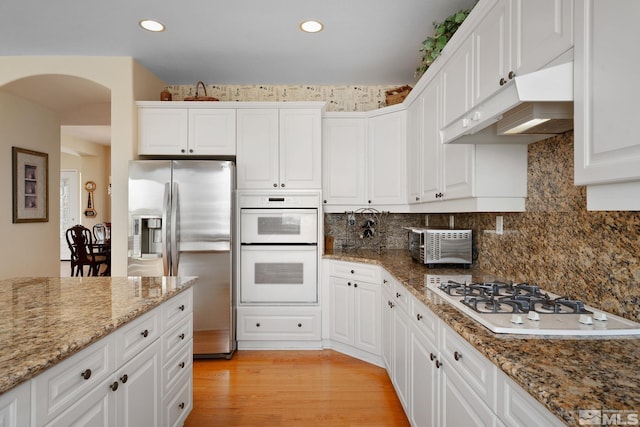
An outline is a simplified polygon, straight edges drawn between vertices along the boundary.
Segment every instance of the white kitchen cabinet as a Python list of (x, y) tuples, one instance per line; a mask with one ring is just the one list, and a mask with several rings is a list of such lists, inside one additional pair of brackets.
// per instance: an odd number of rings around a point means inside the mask
[(447, 61), (441, 72), (442, 76), (442, 86), (443, 94), (441, 99), (442, 123), (446, 126), (457, 120), (468, 111), (473, 105), (473, 81), (472, 77), (473, 69), (473, 37), (469, 37), (463, 41)]
[(319, 342), (321, 338), (321, 321), (320, 308), (316, 306), (238, 306), (237, 311), (237, 332), (238, 348), (243, 349), (256, 348), (267, 342)]
[(139, 106), (139, 155), (236, 155), (236, 109), (200, 108), (190, 108), (186, 107), (174, 108), (147, 106)]
[[(634, 83), (640, 63), (640, 56), (628, 53), (637, 51), (637, 40), (640, 35), (636, 17), (640, 14), (640, 3), (633, 0), (610, 2), (602, 0), (575, 1), (576, 13), (574, 79), (574, 125), (575, 185), (587, 185), (587, 209), (592, 210), (640, 210), (640, 142), (634, 129), (636, 118), (634, 104), (640, 97), (640, 88)], [(610, 28), (625, 28), (625, 37), (620, 37)]]
[[(188, 289), (180, 295), (143, 315), (62, 362), (42, 373), (20, 387), (31, 387), (33, 426), (115, 426), (168, 425), (167, 420), (163, 420), (161, 402), (169, 397), (173, 397), (183, 383), (191, 384), (192, 336), (180, 337), (182, 323), (171, 329), (165, 320), (169, 318), (178, 319), (182, 316), (191, 321), (192, 290)], [(170, 341), (177, 332), (179, 341), (185, 341), (183, 354), (178, 352), (162, 369), (168, 371), (173, 360), (179, 366), (183, 361), (187, 369), (179, 369), (179, 384), (168, 390), (161, 374), (161, 364), (165, 357), (163, 348), (171, 349), (172, 345), (160, 344), (166, 341)], [(183, 410), (179, 421), (183, 423), (192, 407), (192, 388), (182, 394)], [(174, 310), (184, 314), (176, 316), (163, 315), (163, 311), (168, 313)], [(176, 375), (172, 372), (166, 374), (168, 379)], [(190, 333), (191, 327), (186, 325), (185, 333)], [(163, 325), (167, 325), (166, 332)]]
[(566, 424), (549, 412), (544, 406), (525, 391), (505, 374), (499, 371), (498, 380), (498, 384), (500, 392), (498, 396), (498, 415), (505, 425), (513, 427), (545, 426), (552, 427), (560, 427)]
[(446, 362), (440, 364), (441, 385), (440, 392), (440, 426), (445, 427), (471, 426), (484, 427), (496, 426), (497, 416), (473, 391), (457, 373), (454, 366), (447, 366)]
[(321, 110), (317, 108), (299, 109), (257, 108), (255, 109), (242, 109), (237, 111), (237, 188), (242, 189), (321, 189)]
[(393, 296), (393, 283), (389, 283), (385, 278), (383, 281), (381, 298), (382, 297), (381, 326), (381, 350), (384, 367), (388, 370), (390, 378), (392, 376), (393, 364), (393, 317), (394, 313), (392, 305)]
[(0, 394), (0, 426), (13, 427), (27, 427), (31, 426), (30, 401), (31, 382), (26, 382), (4, 393)]
[(329, 277), (330, 303), (330, 339), (376, 355), (381, 355), (381, 326), (380, 309), (381, 293), (380, 284), (348, 279), (340, 277)]
[(478, 105), (498, 90), (516, 76), (539, 70), (573, 46), (573, 0), (544, 0), (533, 2), (521, 0), (491, 0), (492, 5), (481, 21), (473, 30), (474, 50), (476, 68), (473, 73), (475, 89), (473, 99), (473, 105)]
[(406, 413), (408, 413), (410, 378), (411, 373), (410, 368), (410, 339), (411, 324), (408, 313), (403, 301), (407, 301), (405, 296), (404, 299), (398, 298), (400, 284), (395, 281), (394, 292), (391, 308), (393, 312), (392, 317), (392, 341), (393, 345), (392, 368), (392, 380), (396, 390), (399, 399)]
[(401, 110), (374, 116), (369, 119), (368, 137), (369, 141), (368, 150), (369, 164), (368, 177), (369, 187), (368, 204), (375, 205), (383, 205), (406, 204), (406, 111)]
[(340, 117), (331, 116), (323, 118), (322, 144), (323, 154), (322, 164), (323, 168), (323, 205), (365, 205), (367, 200), (367, 119), (365, 115), (353, 116), (345, 114)]
[(118, 370), (115, 378), (120, 384), (115, 394), (116, 398), (116, 426), (121, 427), (151, 426), (160, 425), (162, 412), (160, 406), (161, 398), (160, 353), (161, 346), (159, 340), (155, 340)]

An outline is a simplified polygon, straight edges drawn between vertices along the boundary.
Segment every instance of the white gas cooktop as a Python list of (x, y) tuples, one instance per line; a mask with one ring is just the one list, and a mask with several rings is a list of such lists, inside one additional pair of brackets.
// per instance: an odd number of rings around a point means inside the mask
[(527, 284), (508, 284), (499, 282), (481, 283), (473, 283), (471, 275), (427, 275), (424, 280), (427, 287), (453, 306), (495, 333), (502, 333), (532, 335), (607, 336), (640, 335), (640, 324), (586, 305), (579, 301), (566, 299), (538, 289)]

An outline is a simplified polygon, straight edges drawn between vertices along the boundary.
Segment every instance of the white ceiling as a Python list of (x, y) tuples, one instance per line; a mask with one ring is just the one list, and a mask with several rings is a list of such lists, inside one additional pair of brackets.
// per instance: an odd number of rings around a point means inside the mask
[[(302, 84), (333, 85), (346, 84), (367, 85), (411, 83), (420, 57), (418, 50), (423, 39), (433, 33), (433, 22), (442, 20), (455, 11), (475, 4), (475, 0), (195, 0), (185, 2), (170, 0), (54, 0), (1, 0), (0, 8), (0, 55), (56, 55), (131, 56), (169, 84), (194, 84), (200, 80), (208, 84)], [(163, 33), (150, 33), (139, 29), (138, 21), (145, 18), (157, 19), (168, 27)], [(317, 19), (324, 23), (326, 29), (316, 34), (301, 33), (297, 25), (305, 19)]]
[[(168, 84), (187, 85), (202, 81), (206, 84), (247, 84), (390, 85), (415, 83), (414, 72), (420, 60), (419, 46), (425, 38), (433, 34), (433, 21), (440, 21), (457, 10), (474, 6), (476, 0), (195, 0), (187, 2), (168, 0), (54, 0), (0, 0), (0, 56), (70, 55), (75, 56), (125, 56), (134, 58)], [(0, 89), (45, 105), (63, 116), (63, 132), (104, 144), (110, 141), (108, 110), (92, 109), (87, 106), (111, 102), (108, 89), (65, 76), (41, 76), (33, 79), (24, 79), (4, 86)], [(163, 33), (150, 33), (140, 29), (137, 22), (147, 18), (157, 19), (168, 27)], [(298, 30), (298, 24), (305, 19), (318, 19), (326, 26), (321, 33), (307, 34)], [(87, 111), (97, 111), (93, 123), (87, 119)]]

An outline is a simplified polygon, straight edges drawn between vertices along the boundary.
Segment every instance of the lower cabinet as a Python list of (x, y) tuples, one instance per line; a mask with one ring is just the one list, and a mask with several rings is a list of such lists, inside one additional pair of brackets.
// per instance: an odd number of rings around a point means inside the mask
[[(26, 388), (31, 390), (30, 410), (23, 412), (32, 416), (32, 422), (24, 425), (41, 426), (101, 426), (122, 427), (182, 425), (192, 407), (192, 325), (192, 290), (190, 289), (136, 319), (109, 335), (11, 391), (10, 395)], [(0, 418), (4, 402), (0, 399)], [(170, 418), (164, 413), (172, 413)]]
[(318, 347), (321, 340), (321, 315), (319, 306), (238, 306), (237, 311), (237, 331), (238, 349), (244, 349), (282, 347), (288, 348), (295, 347)]
[(0, 426), (23, 427), (28, 427), (31, 425), (30, 402), (30, 394), (31, 386), (30, 382), (26, 382), (4, 393), (0, 394)]

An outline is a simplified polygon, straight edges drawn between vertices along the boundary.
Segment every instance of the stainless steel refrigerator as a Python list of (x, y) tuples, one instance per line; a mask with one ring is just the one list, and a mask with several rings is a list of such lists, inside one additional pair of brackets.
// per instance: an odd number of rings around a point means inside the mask
[(129, 162), (129, 231), (128, 276), (198, 276), (199, 280), (194, 287), (194, 358), (231, 357), (236, 347), (235, 334), (233, 246), (233, 196), (235, 185), (235, 165), (229, 161), (201, 160), (145, 160)]

